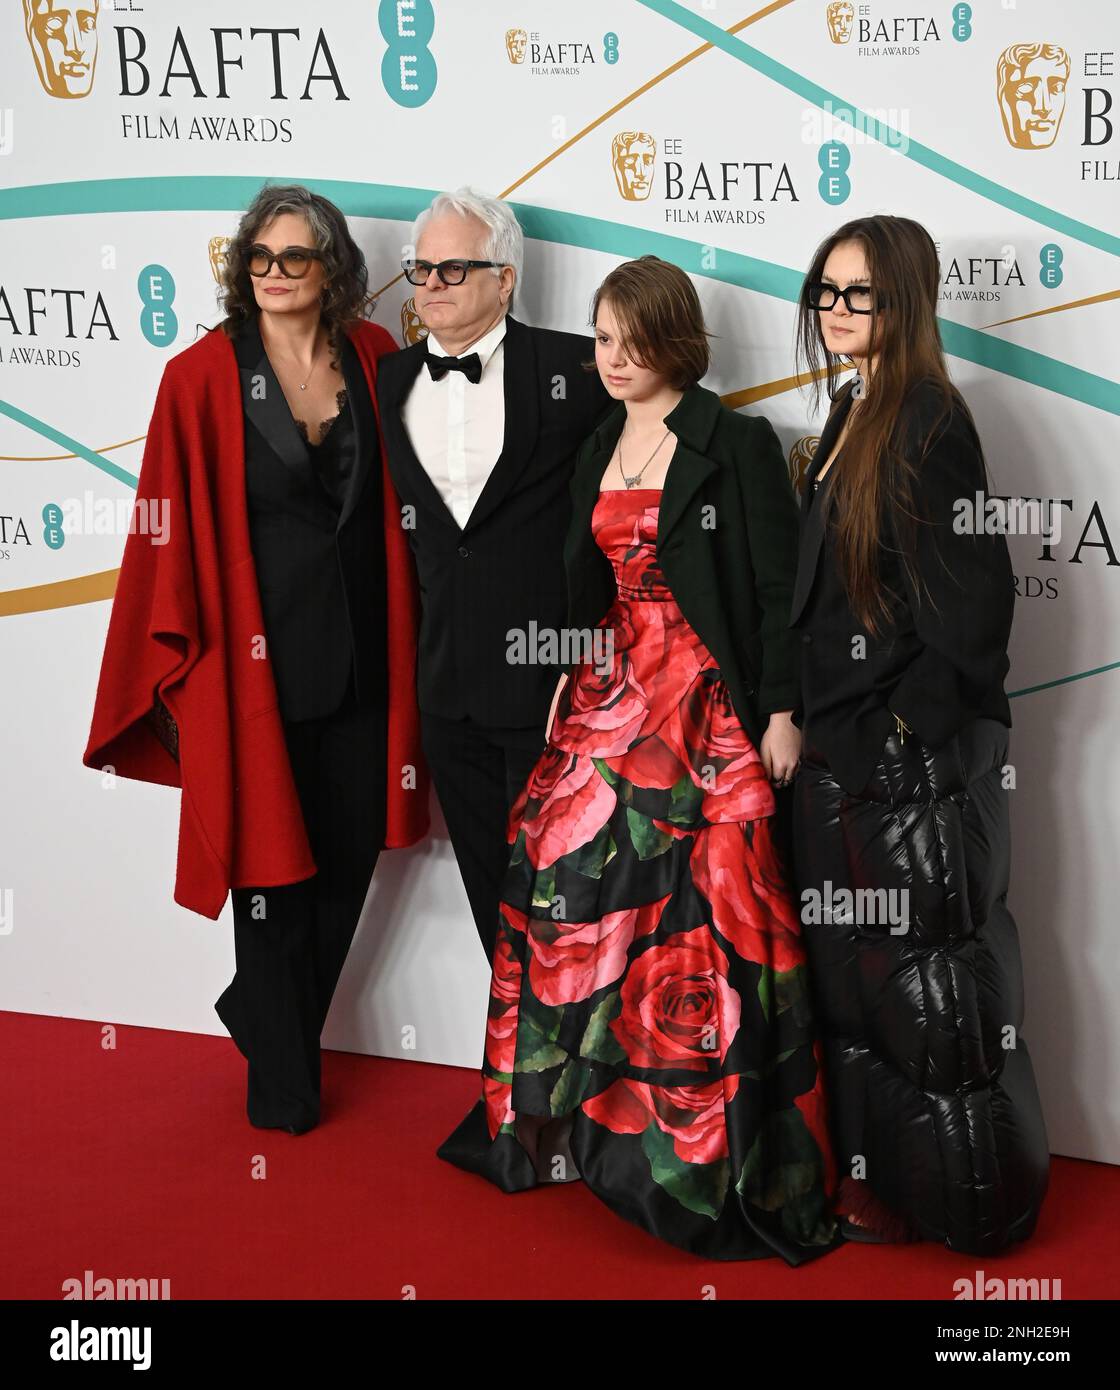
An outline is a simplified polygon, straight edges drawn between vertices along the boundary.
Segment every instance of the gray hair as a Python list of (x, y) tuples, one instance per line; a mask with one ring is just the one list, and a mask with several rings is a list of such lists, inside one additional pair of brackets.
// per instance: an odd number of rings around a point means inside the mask
[(497, 268), (491, 268), (491, 273), (500, 277), (501, 266), (508, 265), (515, 270), (515, 290), (520, 285), (523, 262), (523, 233), (515, 215), (507, 203), (464, 186), (452, 193), (441, 193), (414, 221), (411, 237), (413, 247), (430, 217), (453, 213), (465, 218), (474, 216), (488, 229), (480, 258), (499, 262)]
[(242, 218), (242, 226), (255, 236), (278, 216), (289, 213), (301, 216), (306, 220), (311, 237), (317, 249), (324, 251), (332, 247), (338, 234), (337, 220), (327, 216), (325, 200), (305, 186), (296, 184), (282, 185), (264, 184)]

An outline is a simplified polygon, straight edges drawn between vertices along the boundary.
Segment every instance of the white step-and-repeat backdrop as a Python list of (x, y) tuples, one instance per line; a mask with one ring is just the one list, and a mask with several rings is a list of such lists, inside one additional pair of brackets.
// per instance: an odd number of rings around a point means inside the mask
[[(126, 781), (111, 785), (81, 764), (108, 615), (152, 403), (164, 363), (217, 320), (215, 273), (239, 214), (263, 181), (308, 183), (343, 207), (370, 264), (375, 317), (401, 340), (420, 333), (398, 265), (411, 219), (437, 191), (467, 183), (512, 200), (529, 238), (519, 314), (531, 323), (583, 331), (594, 286), (617, 261), (652, 250), (692, 273), (717, 342), (709, 386), (776, 424), (797, 475), (822, 425), (792, 378), (793, 301), (816, 242), (847, 218), (881, 210), (922, 220), (941, 248), (941, 327), (953, 374), (977, 416), (998, 492), (1059, 500), (1060, 535), (1011, 537), (1019, 597), (1012, 655), (1013, 905), (1020, 927), (1027, 980), (1027, 1029), (1055, 1151), (1120, 1162), (1120, 980), (1116, 947), (1120, 549), (1120, 32), (1114, 0), (837, 0), (564, 0), (100, 0), (2, 0), (0, 17), (0, 1008), (219, 1033), (212, 1005), (233, 971), (231, 916), (213, 924), (172, 903), (178, 792)], [(328, 1046), (473, 1066), (480, 1062), (488, 976), (445, 832), (419, 848), (383, 856), (325, 1035)]]

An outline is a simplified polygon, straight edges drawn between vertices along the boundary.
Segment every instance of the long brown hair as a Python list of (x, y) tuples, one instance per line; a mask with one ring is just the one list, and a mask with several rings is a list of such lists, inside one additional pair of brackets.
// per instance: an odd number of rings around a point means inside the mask
[[(917, 595), (924, 590), (914, 565), (914, 530), (924, 520), (915, 513), (913, 482), (939, 425), (956, 409), (972, 422), (963, 398), (949, 380), (936, 317), (939, 271), (936, 247), (927, 230), (915, 221), (897, 216), (877, 215), (848, 221), (820, 244), (813, 258), (799, 300), (796, 353), (799, 368), (813, 376), (817, 405), (823, 376), (835, 411), (846, 401), (854, 383), (838, 386), (839, 375), (851, 364), (825, 347), (817, 311), (809, 306), (808, 285), (820, 280), (829, 254), (842, 242), (858, 242), (866, 259), (872, 294), (869, 357), (874, 355), (875, 366), (845, 440), (843, 465), (831, 480), (834, 502), (833, 521), (841, 576), (854, 613), (872, 634), (890, 617), (892, 596), (880, 577), (879, 553), (884, 506), (892, 509), (902, 564)], [(940, 410), (923, 431), (916, 457), (903, 452), (905, 401), (912, 389), (923, 379), (931, 379), (940, 393)]]
[(258, 239), (262, 230), (283, 213), (294, 213), (305, 218), (311, 243), (323, 254), (324, 285), (320, 303), (320, 315), (328, 336), (329, 350), (337, 365), (342, 327), (362, 317), (368, 298), (368, 271), (363, 254), (351, 236), (344, 214), (334, 203), (302, 185), (265, 185), (261, 188), (242, 217), (222, 264), (220, 301), (226, 316), (217, 326), (232, 337), (259, 312), (247, 266), (248, 250)]

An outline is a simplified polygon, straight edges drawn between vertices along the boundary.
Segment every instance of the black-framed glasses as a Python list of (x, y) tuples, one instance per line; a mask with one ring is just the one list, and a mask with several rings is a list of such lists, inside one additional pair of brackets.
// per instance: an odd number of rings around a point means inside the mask
[(281, 273), (288, 278), (303, 278), (308, 272), (313, 261), (323, 261), (323, 254), (315, 249), (303, 247), (289, 247), (276, 254), (262, 245), (252, 245), (247, 252), (247, 267), (250, 275), (259, 278), (269, 275), (274, 262), (279, 262)]
[(444, 260), (438, 263), (422, 260), (414, 260), (406, 259), (401, 262), (406, 279), (413, 285), (424, 285), (434, 268), (444, 285), (457, 285), (463, 282), (469, 270), (473, 268), (496, 268), (505, 264), (486, 260), (456, 258)]
[(854, 284), (842, 289), (825, 282), (812, 282), (807, 286), (808, 302), (810, 307), (816, 310), (829, 310), (834, 307), (838, 299), (842, 298), (849, 312), (853, 314), (870, 314), (874, 308), (882, 309), (887, 301), (882, 293), (876, 294), (869, 285)]

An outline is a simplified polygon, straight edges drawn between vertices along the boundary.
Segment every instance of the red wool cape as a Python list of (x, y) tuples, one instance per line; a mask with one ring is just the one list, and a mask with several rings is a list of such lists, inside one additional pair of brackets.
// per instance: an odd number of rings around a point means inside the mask
[[(264, 625), (250, 542), (244, 471), (244, 422), (238, 366), (232, 343), (222, 330), (214, 330), (167, 362), (159, 387), (143, 455), (136, 502), (159, 498), (169, 519), (169, 540), (158, 546), (137, 527), (127, 537), (110, 619), (84, 765), (125, 777), (182, 788), (174, 901), (206, 917), (218, 918), (231, 888), (284, 885), (311, 877), (316, 871), (290, 766), (271, 663), (260, 655)], [(415, 674), (418, 601), (412, 562), (382, 450), (388, 614), (388, 757), (386, 849), (414, 844), (428, 829), (428, 778), (420, 746)], [(397, 348), (385, 329), (362, 320), (346, 329), (362, 363), (376, 412), (377, 358)], [(147, 717), (159, 697), (178, 725), (178, 762), (165, 748)]]

